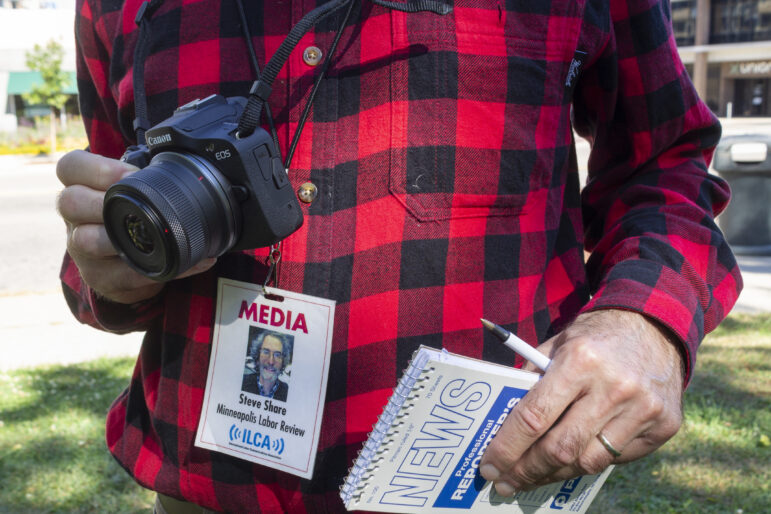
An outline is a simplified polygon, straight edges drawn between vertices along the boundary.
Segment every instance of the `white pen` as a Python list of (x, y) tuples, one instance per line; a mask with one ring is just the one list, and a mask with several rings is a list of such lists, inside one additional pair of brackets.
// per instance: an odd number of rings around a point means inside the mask
[(546, 371), (551, 361), (548, 357), (512, 333), (500, 326), (485, 319), (481, 319), (483, 326), (491, 332), (498, 338), (508, 347), (532, 363), (540, 369)]

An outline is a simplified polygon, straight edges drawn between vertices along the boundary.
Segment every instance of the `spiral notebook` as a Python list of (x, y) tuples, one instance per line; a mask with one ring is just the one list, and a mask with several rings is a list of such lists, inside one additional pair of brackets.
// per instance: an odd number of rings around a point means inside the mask
[(613, 467), (598, 475), (584, 476), (545, 486), (533, 491), (517, 493), (513, 498), (500, 497), (478, 472), (481, 456), (507, 415), (539, 378), (536, 374), (421, 346), (414, 355), (353, 465), (341, 489), (340, 495), (347, 509), (386, 512), (456, 512), (462, 508), (476, 513), (501, 509), (508, 513), (585, 512)]

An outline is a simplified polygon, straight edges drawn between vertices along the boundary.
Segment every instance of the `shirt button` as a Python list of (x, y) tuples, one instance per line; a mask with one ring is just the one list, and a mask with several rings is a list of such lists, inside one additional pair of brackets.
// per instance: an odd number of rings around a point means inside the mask
[(312, 203), (318, 195), (318, 190), (314, 183), (307, 182), (302, 184), (299, 188), (297, 192), (298, 197), (301, 202), (308, 204)]
[(318, 65), (321, 61), (322, 57), (322, 51), (318, 47), (314, 46), (308, 46), (303, 53), (303, 59), (306, 64), (310, 66), (314, 66)]

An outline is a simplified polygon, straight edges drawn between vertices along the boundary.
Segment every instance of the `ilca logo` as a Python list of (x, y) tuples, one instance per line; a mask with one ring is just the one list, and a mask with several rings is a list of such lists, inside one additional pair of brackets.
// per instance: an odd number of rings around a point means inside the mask
[(229, 438), (231, 442), (238, 442), (266, 451), (281, 455), (285, 448), (285, 442), (283, 438), (279, 437), (271, 438), (269, 435), (239, 427), (235, 423), (230, 427), (229, 434)]

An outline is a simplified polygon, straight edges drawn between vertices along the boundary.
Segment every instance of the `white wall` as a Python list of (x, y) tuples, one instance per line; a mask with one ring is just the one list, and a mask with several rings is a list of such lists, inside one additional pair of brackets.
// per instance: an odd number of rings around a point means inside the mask
[(65, 56), (62, 68), (68, 71), (75, 71), (74, 9), (0, 9), (0, 71), (23, 71), (27, 69), (25, 62), (25, 53), (33, 48), (35, 44), (43, 45), (51, 39), (57, 40), (65, 48)]
[(55, 39), (64, 47), (65, 54), (61, 69), (74, 72), (76, 66), (74, 34), (74, 7), (50, 9), (16, 9), (0, 8), (0, 131), (16, 130), (15, 116), (6, 114), (8, 99), (7, 91), (8, 71), (26, 71), (26, 53), (34, 48), (35, 44), (44, 45), (51, 39)]

